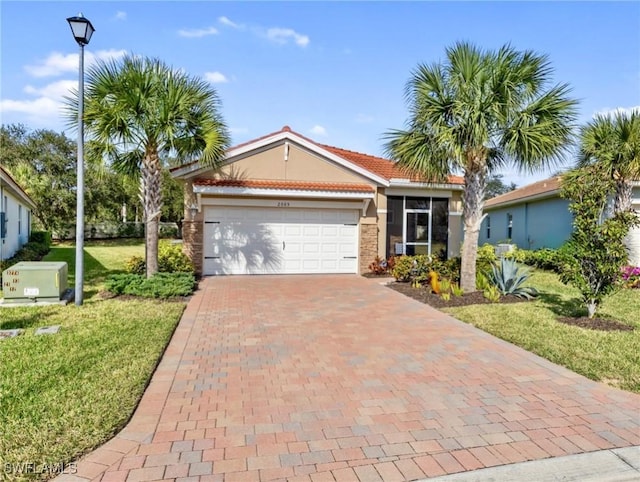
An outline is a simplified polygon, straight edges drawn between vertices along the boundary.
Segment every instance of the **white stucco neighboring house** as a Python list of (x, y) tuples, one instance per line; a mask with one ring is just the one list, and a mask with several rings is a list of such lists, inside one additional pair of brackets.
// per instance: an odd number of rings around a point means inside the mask
[(31, 199), (12, 177), (7, 170), (0, 166), (0, 260), (8, 259), (14, 255), (29, 239), (31, 233), (32, 211), (35, 207), (34, 203)]

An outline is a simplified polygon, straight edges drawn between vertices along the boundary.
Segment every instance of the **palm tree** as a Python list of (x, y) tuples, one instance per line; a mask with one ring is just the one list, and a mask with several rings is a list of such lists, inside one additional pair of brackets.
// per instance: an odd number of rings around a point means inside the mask
[(633, 111), (630, 113), (618, 112), (614, 115), (599, 115), (581, 129), (580, 141), (580, 151), (578, 163), (580, 167), (599, 162), (605, 171), (616, 182), (616, 190), (613, 210), (614, 214), (632, 209), (632, 181), (640, 179), (640, 112)]
[(549, 85), (552, 69), (546, 56), (529, 51), (519, 52), (507, 45), (496, 51), (484, 51), (468, 43), (458, 43), (446, 50), (447, 62), (428, 65), (420, 64), (412, 74), (405, 91), (410, 113), (406, 129), (388, 131), (386, 152), (408, 171), (433, 181), (443, 181), (449, 173), (462, 172), (464, 176), (463, 211), (465, 232), (462, 250), (461, 287), (467, 292), (475, 291), (477, 244), (482, 217), (483, 199), (487, 177), (510, 163), (528, 172), (547, 166), (561, 158), (572, 137), (577, 102), (568, 96), (570, 89), (566, 84)]
[[(198, 158), (203, 165), (213, 165), (220, 160), (229, 144), (229, 134), (219, 112), (220, 104), (216, 91), (204, 81), (171, 68), (158, 59), (128, 56), (119, 61), (100, 62), (88, 71), (85, 87), (84, 118), (86, 132), (95, 153), (110, 161), (117, 170), (133, 175), (140, 176), (146, 235), (146, 272), (148, 277), (158, 272), (158, 226), (162, 206), (161, 185), (163, 160), (171, 156), (186, 162)], [(69, 119), (73, 125), (77, 122), (78, 93), (74, 92), (67, 100)]]

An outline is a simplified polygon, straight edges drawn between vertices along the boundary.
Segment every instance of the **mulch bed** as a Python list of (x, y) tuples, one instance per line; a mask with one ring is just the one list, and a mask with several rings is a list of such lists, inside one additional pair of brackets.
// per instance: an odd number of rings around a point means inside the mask
[[(433, 294), (429, 287), (413, 288), (410, 283), (391, 282), (387, 286), (392, 289), (420, 302), (427, 304), (437, 309), (451, 307), (459, 307), (464, 306), (491, 303), (484, 296), (481, 291), (466, 293), (461, 296), (451, 296), (450, 301), (445, 301), (439, 295)], [(588, 329), (603, 331), (633, 331), (634, 327), (622, 323), (615, 320), (596, 318), (581, 317), (577, 318), (571, 317), (557, 317), (558, 321), (566, 324)], [(499, 304), (533, 301), (511, 295), (501, 296)]]
[[(448, 301), (443, 300), (441, 296), (432, 293), (431, 289), (426, 287), (418, 288), (413, 288), (410, 283), (393, 282), (387, 285), (390, 288), (416, 300), (436, 308), (459, 307), (464, 306), (491, 303), (486, 299), (481, 291), (469, 293), (465, 293), (461, 296), (456, 296), (452, 295)], [(512, 295), (500, 296), (499, 304), (527, 302), (529, 300)]]
[(566, 324), (588, 329), (603, 331), (633, 331), (634, 327), (622, 323), (615, 320), (596, 318), (581, 317), (577, 318), (571, 317), (557, 317), (558, 321)]

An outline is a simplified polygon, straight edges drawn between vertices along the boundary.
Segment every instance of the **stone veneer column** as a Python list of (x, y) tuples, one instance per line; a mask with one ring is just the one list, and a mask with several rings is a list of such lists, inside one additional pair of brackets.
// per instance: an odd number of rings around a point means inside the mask
[(368, 272), (368, 267), (374, 260), (378, 254), (378, 228), (376, 224), (365, 224), (361, 223), (360, 228), (359, 264), (359, 273), (362, 274)]
[(203, 220), (193, 221), (184, 220), (183, 223), (183, 252), (190, 258), (194, 265), (196, 274), (201, 276), (203, 268)]

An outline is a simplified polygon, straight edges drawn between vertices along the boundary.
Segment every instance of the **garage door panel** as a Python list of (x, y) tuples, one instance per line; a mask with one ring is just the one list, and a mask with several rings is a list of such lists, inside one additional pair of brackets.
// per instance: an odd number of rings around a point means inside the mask
[(359, 214), (356, 210), (309, 209), (285, 209), (242, 207), (205, 208), (204, 247), (204, 274), (348, 273), (357, 273), (357, 226), (344, 224), (357, 222)]

